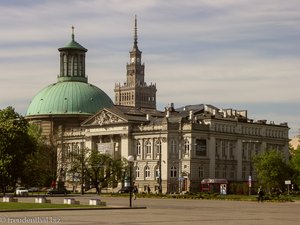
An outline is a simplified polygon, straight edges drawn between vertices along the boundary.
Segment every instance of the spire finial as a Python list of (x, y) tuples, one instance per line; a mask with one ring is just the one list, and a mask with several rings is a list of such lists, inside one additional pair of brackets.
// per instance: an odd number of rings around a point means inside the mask
[(137, 17), (135, 14), (135, 21), (134, 34), (134, 46), (137, 46)]
[(72, 28), (72, 39), (74, 42), (74, 26), (70, 27)]

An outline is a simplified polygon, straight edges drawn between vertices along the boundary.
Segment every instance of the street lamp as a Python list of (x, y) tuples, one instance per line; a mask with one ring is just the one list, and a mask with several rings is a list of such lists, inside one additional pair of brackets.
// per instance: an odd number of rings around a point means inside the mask
[(134, 160), (134, 156), (130, 155), (129, 155), (127, 159), (129, 164), (129, 177), (130, 181), (129, 192), (130, 196), (129, 194), (129, 203), (131, 209), (132, 207), (132, 189), (133, 191), (132, 182), (132, 167)]
[(84, 195), (84, 150), (82, 146), (81, 147), (81, 195)]
[(159, 187), (158, 187), (159, 189), (158, 190), (159, 194), (162, 194), (162, 177), (161, 173), (162, 169), (162, 151), (161, 153), (162, 149), (161, 141), (160, 138), (157, 144), (157, 149), (159, 152), (158, 170), (158, 181)]

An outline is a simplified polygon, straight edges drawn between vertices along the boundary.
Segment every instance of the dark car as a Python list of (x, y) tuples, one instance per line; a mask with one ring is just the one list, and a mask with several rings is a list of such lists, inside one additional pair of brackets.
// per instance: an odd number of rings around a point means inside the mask
[(51, 189), (45, 194), (50, 195), (56, 195), (61, 194), (66, 195), (71, 193), (71, 192), (65, 189)]
[(118, 191), (117, 193), (129, 193), (130, 192), (130, 188), (128, 187), (123, 187), (119, 190)]
[(31, 187), (27, 190), (30, 192), (39, 192), (40, 191), (38, 187)]

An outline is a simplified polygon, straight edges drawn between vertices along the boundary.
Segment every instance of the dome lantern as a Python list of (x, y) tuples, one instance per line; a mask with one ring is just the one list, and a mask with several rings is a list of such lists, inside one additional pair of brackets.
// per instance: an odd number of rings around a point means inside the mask
[(58, 49), (60, 53), (60, 74), (58, 77), (58, 82), (67, 81), (76, 81), (87, 82), (87, 78), (85, 72), (85, 57), (86, 53), (88, 50), (75, 41), (74, 28), (72, 25), (72, 38), (70, 42), (66, 45), (63, 47)]

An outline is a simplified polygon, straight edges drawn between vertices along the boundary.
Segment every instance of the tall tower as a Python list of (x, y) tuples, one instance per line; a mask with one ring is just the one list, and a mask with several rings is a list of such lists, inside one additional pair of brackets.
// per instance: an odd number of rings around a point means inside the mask
[(142, 54), (138, 47), (137, 28), (137, 19), (135, 15), (134, 26), (134, 38), (133, 47), (130, 52), (130, 63), (127, 63), (127, 76), (126, 74), (127, 79), (123, 86), (119, 84), (121, 83), (116, 83), (114, 91), (115, 93), (115, 105), (133, 106), (137, 108), (147, 108), (156, 109), (156, 85), (154, 84), (147, 85), (144, 78), (145, 77), (144, 73), (145, 67), (141, 62), (141, 58)]

